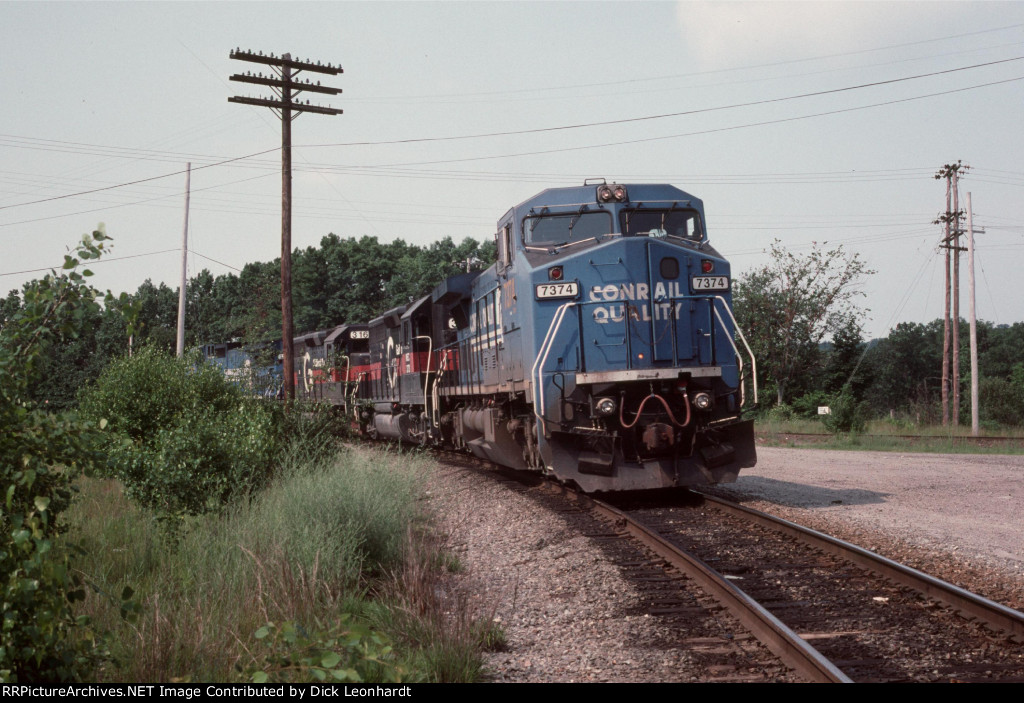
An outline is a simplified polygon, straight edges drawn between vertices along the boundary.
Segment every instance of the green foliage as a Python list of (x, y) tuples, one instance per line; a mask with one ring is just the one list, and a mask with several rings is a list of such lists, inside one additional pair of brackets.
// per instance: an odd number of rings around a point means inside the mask
[(278, 626), (271, 622), (257, 630), (255, 637), (265, 643), (271, 650), (261, 668), (247, 673), (253, 683), (281, 682), (311, 682), (334, 681), (345, 683), (373, 682), (396, 683), (410, 680), (409, 675), (396, 663), (391, 644), (387, 637), (360, 624), (351, 622), (346, 614), (334, 626), (309, 631), (291, 621)]
[(777, 403), (785, 402), (798, 382), (811, 380), (809, 372), (821, 367), (820, 345), (825, 336), (845, 330), (859, 335), (859, 323), (865, 313), (855, 305), (855, 299), (863, 294), (854, 287), (859, 278), (872, 273), (856, 253), (848, 254), (840, 247), (826, 252), (816, 244), (808, 255), (800, 256), (787, 251), (777, 239), (771, 246), (769, 264), (753, 271), (735, 283), (733, 299), (736, 317), (752, 346), (760, 368), (777, 386)]
[(400, 454), (366, 455), (346, 452), (333, 460), (312, 462), (303, 456), (291, 456), (281, 470), (282, 478), (252, 502), (261, 522), (252, 529), (274, 537), (301, 569), (312, 570), (316, 565), (331, 572), (332, 578), (353, 586), (363, 573), (382, 574), (400, 567), (405, 556), (408, 525), (417, 517), (418, 470), (416, 461)]
[(65, 255), (63, 270), (27, 284), (17, 305), (6, 304), (0, 338), (0, 499), (4, 508), (0, 512), (0, 682), (74, 681), (80, 679), (99, 654), (87, 622), (74, 618), (69, 604), (83, 596), (77, 577), (73, 576), (67, 551), (57, 548), (58, 522), (72, 498), (71, 481), (76, 473), (90, 470), (101, 461), (101, 427), (84, 421), (71, 414), (53, 414), (32, 403), (30, 390), (39, 380), (46, 356), (60, 341), (75, 338), (88, 319), (98, 312), (101, 294), (86, 283), (89, 270), (77, 271), (81, 261), (99, 259), (109, 238), (100, 230), (84, 237), (73, 254)]
[(153, 346), (109, 366), (94, 386), (82, 392), (81, 412), (97, 421), (108, 421), (113, 434), (108, 446), (110, 471), (123, 482), (129, 495), (166, 518), (217, 511), (235, 496), (257, 490), (266, 483), (282, 447), (279, 406), (245, 397), (237, 386), (227, 381), (217, 367), (200, 363), (197, 357), (179, 359)]
[(823, 416), (822, 420), (827, 430), (835, 434), (844, 433), (859, 434), (864, 432), (867, 420), (864, 404), (856, 400), (851, 390), (847, 387), (830, 398), (828, 404), (830, 408), (830, 414)]
[(981, 378), (979, 385), (979, 403), (981, 419), (1004, 426), (1019, 426), (1024, 424), (1024, 383), (1020, 384), (1000, 378)]
[(829, 405), (832, 395), (823, 390), (816, 390), (807, 393), (793, 401), (791, 405), (794, 415), (807, 418), (818, 418), (818, 407)]
[(778, 405), (770, 406), (762, 411), (760, 415), (760, 419), (766, 422), (782, 422), (790, 420), (794, 417), (794, 412), (791, 406), (784, 403)]
[[(294, 251), (292, 260), (294, 324), (296, 330), (324, 329), (344, 322), (367, 321), (393, 307), (407, 303), (426, 294), (443, 279), (464, 270), (467, 260), (475, 270), (485, 267), (495, 260), (494, 245), (467, 238), (457, 245), (448, 237), (422, 248), (399, 239), (384, 244), (375, 237), (346, 238), (331, 234), (322, 238), (319, 246)], [(239, 274), (214, 277), (205, 269), (189, 282), (186, 292), (188, 320), (186, 342), (193, 344), (237, 338), (255, 342), (280, 336), (280, 261), (248, 263)], [(150, 338), (157, 338), (156, 328), (167, 328), (163, 335), (173, 340), (171, 291), (145, 284), (136, 295), (149, 301), (143, 316)]]
[[(268, 623), (300, 623), (307, 629), (296, 632), (321, 649), (336, 633), (342, 613), (352, 613), (353, 622), (366, 622), (395, 642), (396, 667), (419, 672), (424, 663), (410, 655), (410, 647), (395, 631), (365, 617), (369, 606), (399, 610), (415, 618), (419, 607), (383, 601), (412, 551), (407, 549), (407, 538), (424, 519), (419, 461), (406, 455), (355, 450), (342, 452), (331, 461), (295, 465), (290, 458), (268, 487), (249, 500), (236, 501), (224, 512), (189, 518), (174, 549), (167, 549), (161, 528), (133, 501), (127, 501), (117, 481), (92, 479), (82, 481), (82, 497), (71, 510), (70, 523), (88, 551), (78, 566), (96, 586), (80, 607), (112, 634), (110, 648), (118, 659), (102, 671), (105, 681), (165, 681), (190, 676), (193, 681), (228, 681), (242, 673), (262, 671), (269, 657), (286, 655), (297, 660), (311, 653), (281, 640), (264, 646), (253, 635)], [(123, 623), (117, 598), (97, 595), (118, 593), (132, 583), (141, 609), (134, 624)], [(445, 599), (445, 614), (449, 619), (458, 614)], [(423, 590), (434, 594), (436, 582)]]

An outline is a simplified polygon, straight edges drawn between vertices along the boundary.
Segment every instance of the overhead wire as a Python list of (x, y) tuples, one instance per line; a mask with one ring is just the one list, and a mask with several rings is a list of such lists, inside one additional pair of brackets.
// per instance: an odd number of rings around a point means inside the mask
[(380, 165), (375, 168), (401, 166), (417, 166), (450, 163), (458, 163), (551, 154), (628, 145), (725, 132), (762, 126), (786, 123), (886, 106), (964, 92), (1024, 80), (1024, 75), (1018, 77), (900, 99), (896, 99), (858, 106), (796, 116), (676, 134), (619, 141), (523, 152), (427, 161), (393, 163)]
[[(872, 53), (964, 38), (974, 36), (1024, 28), (1024, 24), (1014, 24), (1001, 27), (885, 46), (851, 51), (834, 53), (781, 61), (704, 71), (648, 77), (631, 78), (614, 81), (606, 81), (543, 87), (534, 87), (515, 90), (468, 93), (393, 96), (393, 99), (407, 99), (411, 97), (418, 100), (436, 97), (468, 97), (492, 95), (513, 95), (534, 92), (564, 91), (579, 88), (599, 87), (605, 89), (610, 86), (711, 75), (796, 64), (835, 58)], [(387, 100), (392, 99), (386, 96), (375, 98), (377, 100)]]
[[(177, 190), (173, 192), (140, 200), (123, 203), (112, 204), (96, 208), (61, 214), (28, 219), (19, 221), (0, 223), (0, 228), (23, 224), (57, 219), (113, 209), (150, 203), (182, 195), (182, 191)], [(241, 183), (267, 177), (274, 174), (264, 174), (234, 181), (228, 184)], [(193, 189), (193, 192), (215, 189), (220, 186), (209, 186), (198, 189)], [(98, 192), (106, 189), (101, 188), (90, 192)]]
[[(152, 256), (172, 252), (180, 252), (180, 248), (176, 248), (119, 257), (105, 257), (89, 261), (87, 266), (92, 266), (98, 264)], [(18, 271), (0, 273), (0, 276), (7, 276), (58, 270), (62, 267), (59, 266), (51, 266), (47, 267)]]
[[(0, 206), (0, 210), (36, 204), (100, 192), (158, 180), (186, 173), (185, 169), (151, 177), (84, 191), (45, 198), (38, 200)], [(196, 171), (239, 161), (279, 150), (280, 146), (246, 155), (223, 160), (219, 162), (196, 167), (191, 170)]]
[(967, 70), (1024, 60), (1024, 55), (1005, 59), (893, 79), (877, 81), (838, 88), (720, 106), (636, 117), (530, 129), (439, 137), (414, 138), (395, 140), (315, 144), (302, 144), (296, 146), (305, 147), (335, 147), (368, 146), (449, 141), (481, 138), (502, 137), (599, 127), (695, 115), (724, 110), (758, 106), (852, 91), (949, 74)]
[[(579, 129), (669, 118), (776, 103), (891, 84), (1022, 60), (1024, 55), (1012, 58), (858, 85), (749, 102), (671, 113), (531, 129), (449, 136), (377, 141), (298, 145), (292, 148), (314, 148), (405, 144), (499, 137)], [(515, 154), (432, 161), (366, 166), (361, 168), (391, 168), (396, 166), (427, 165), (523, 156), (629, 144), (717, 132), (822, 116), (944, 95), (1021, 79), (1017, 78), (920, 96), (839, 110), (691, 133), (671, 135), (595, 145), (589, 145)], [(153, 159), (158, 157), (162, 160), (169, 158), (210, 159), (207, 155), (181, 154), (155, 150), (136, 150), (55, 140), (33, 139), (44, 143), (100, 149), (99, 154), (108, 156), (139, 152), (146, 155), (125, 156), (128, 158)], [(158, 180), (180, 174), (185, 171), (179, 170), (167, 174), (89, 190), (14, 204), (0, 205), (0, 209), (30, 205)], [(196, 166), (195, 170), (224, 165), (278, 151), (277, 147), (239, 157), (227, 158)], [(23, 144), (6, 144), (10, 147), (63, 151), (66, 149), (49, 146), (27, 146)], [(0, 135), (7, 139), (27, 139), (11, 135)]]

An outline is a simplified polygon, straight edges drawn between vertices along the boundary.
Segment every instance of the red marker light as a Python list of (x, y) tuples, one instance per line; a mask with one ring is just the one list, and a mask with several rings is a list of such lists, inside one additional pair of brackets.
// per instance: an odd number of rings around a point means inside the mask
[(549, 279), (557, 281), (562, 280), (563, 276), (563, 270), (561, 266), (549, 268)]
[(714, 265), (713, 261), (705, 259), (701, 261), (701, 268), (703, 273), (709, 273), (713, 271)]

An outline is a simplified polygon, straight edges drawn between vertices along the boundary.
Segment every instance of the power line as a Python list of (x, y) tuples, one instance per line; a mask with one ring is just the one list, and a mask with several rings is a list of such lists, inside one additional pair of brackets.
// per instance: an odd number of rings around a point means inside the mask
[[(104, 206), (96, 208), (57, 215), (53, 215), (6, 223), (0, 223), (0, 228), (74, 216), (118, 208), (144, 204), (181, 195), (179, 190), (174, 192), (141, 200)], [(193, 193), (218, 188), (224, 185), (231, 185), (267, 177), (275, 174), (263, 174), (258, 176), (238, 180), (216, 186), (209, 186), (198, 189), (193, 189)], [(90, 192), (96, 192), (122, 186), (113, 186), (109, 188), (100, 188)]]
[(825, 59), (879, 52), (888, 50), (957, 39), (984, 34), (1022, 28), (1024, 24), (1015, 24), (1002, 27), (936, 38), (867, 49), (816, 56), (769, 63), (750, 65), (724, 69), (649, 77), (633, 78), (616, 81), (608, 81), (503, 91), (487, 91), (472, 93), (462, 93), (380, 97), (373, 99), (382, 100), (440, 97), (469, 97), (495, 95), (509, 95), (535, 92), (558, 91), (592, 87), (606, 88), (610, 86), (710, 75), (809, 62)]
[(594, 122), (540, 128), (444, 137), (415, 138), (398, 140), (296, 145), (306, 147), (367, 146), (448, 141), (482, 138), (500, 137), (588, 128), (655, 120), (747, 107), (757, 106), (851, 91), (931, 77), (1022, 60), (1024, 56), (1018, 56), (1012, 58), (910, 76), (788, 96), (678, 112)]
[(699, 136), (754, 127), (785, 123), (820, 117), (859, 111), (872, 108), (898, 104), (947, 95), (1024, 80), (1024, 75), (1013, 78), (911, 97), (858, 106), (796, 116), (684, 133), (628, 140), (533, 151), (464, 158), (414, 162), (404, 162), (371, 166), (366, 168), (387, 168), (401, 166), (418, 166), (451, 163), (457, 163), (550, 154), (627, 145), (693, 136)]
[[(158, 180), (185, 173), (185, 170), (178, 170), (171, 173), (156, 176), (85, 191), (46, 198), (38, 200), (0, 206), (0, 210), (46, 202), (120, 188), (132, 185)], [(214, 167), (273, 152), (278, 151), (280, 147), (270, 149), (243, 156), (228, 159), (215, 163), (197, 167), (193, 171)]]
[[(179, 252), (181, 249), (167, 249), (158, 251), (120, 257), (105, 257), (87, 262), (90, 267), (97, 264), (145, 257), (173, 252)], [(11, 272), (0, 273), (0, 276), (7, 276), (48, 271), (53, 271), (60, 267), (54, 266), (49, 267)]]
[[(554, 126), (541, 128), (438, 137), (429, 137), (392, 140), (294, 145), (297, 147), (316, 148), (358, 146), (372, 146), (438, 142), (472, 139), (499, 137), (580, 129), (663, 119), (769, 104), (852, 91), (949, 74), (978, 68), (1024, 60), (1024, 55), (1011, 58), (898, 78), (788, 96), (700, 109), (603, 121)], [(100, 155), (115, 156), (120, 154), (109, 154), (110, 150), (132, 153), (137, 152), (153, 156), (158, 155), (176, 159), (184, 158), (197, 159), (221, 158), (207, 155), (191, 154), (144, 149), (135, 149), (56, 140), (36, 139), (34, 140), (58, 145), (79, 146), (106, 150)], [(207, 168), (257, 156), (277, 150), (272, 149), (240, 157), (226, 159), (196, 168)], [(185, 171), (176, 171), (165, 175), (131, 182), (123, 185), (129, 185), (181, 174)], [(43, 202), (47, 199), (0, 207), (0, 209)], [(0, 135), (0, 138), (15, 139), (34, 139), (14, 135)], [(14, 147), (62, 150), (51, 147), (30, 147), (15, 144)], [(85, 191), (60, 197), (70, 197), (97, 191)]]
[(241, 269), (226, 263), (217, 260), (202, 254), (192, 249), (189, 249), (189, 252), (195, 255), (212, 262), (226, 267), (235, 271), (241, 272)]

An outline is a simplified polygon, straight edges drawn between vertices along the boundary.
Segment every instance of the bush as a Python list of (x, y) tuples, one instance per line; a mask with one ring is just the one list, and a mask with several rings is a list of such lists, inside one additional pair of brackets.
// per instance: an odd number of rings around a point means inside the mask
[(826, 406), (830, 404), (832, 396), (824, 391), (819, 390), (809, 392), (799, 398), (795, 399), (792, 403), (793, 414), (800, 417), (809, 418), (813, 419), (819, 417), (818, 412), (818, 407), (822, 406)]
[(153, 347), (110, 365), (94, 386), (82, 393), (81, 410), (95, 420), (106, 420), (115, 434), (109, 445), (109, 471), (123, 482), (129, 495), (165, 518), (216, 511), (236, 496), (257, 490), (267, 482), (282, 446), (278, 406), (247, 397), (216, 368), (199, 362), (198, 358), (179, 359)]
[(831, 410), (831, 414), (823, 416), (823, 423), (828, 430), (836, 434), (843, 432), (854, 433), (863, 433), (866, 427), (866, 414), (864, 404), (856, 400), (849, 388), (844, 388), (839, 394), (833, 395), (828, 404)]
[[(998, 423), (1005, 426), (1019, 426), (1024, 424), (1024, 394), (1021, 387), (1016, 384), (1001, 378), (981, 378), (979, 385), (979, 403), (981, 418), (987, 421)], [(967, 405), (966, 417), (970, 417), (970, 409)]]
[(42, 362), (60, 340), (76, 337), (85, 319), (96, 312), (101, 294), (84, 282), (89, 271), (77, 272), (78, 260), (99, 258), (107, 237), (99, 231), (85, 237), (72, 256), (66, 255), (62, 274), (53, 273), (24, 287), (22, 306), (0, 328), (0, 497), (3, 502), (0, 511), (0, 682), (59, 682), (79, 680), (94, 665), (97, 652), (88, 622), (74, 618), (69, 604), (83, 596), (66, 551), (57, 548), (58, 520), (71, 501), (71, 481), (77, 472), (88, 470), (101, 461), (101, 429), (69, 413), (50, 413), (29, 403), (29, 387), (40, 381)]
[(794, 418), (793, 408), (785, 403), (768, 407), (762, 410), (759, 419), (764, 422), (768, 423), (777, 422), (785, 422)]

